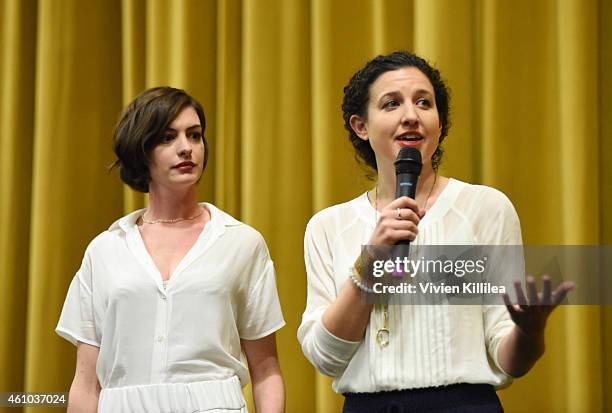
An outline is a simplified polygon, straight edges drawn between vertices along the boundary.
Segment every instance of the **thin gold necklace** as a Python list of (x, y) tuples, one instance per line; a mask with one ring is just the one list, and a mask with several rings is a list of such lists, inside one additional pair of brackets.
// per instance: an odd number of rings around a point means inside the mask
[(142, 222), (148, 224), (160, 224), (158, 223), (172, 224), (184, 221), (188, 221), (193, 220), (197, 218), (203, 214), (205, 208), (201, 208), (199, 213), (195, 215), (189, 217), (183, 218), (165, 219), (149, 220), (145, 219), (144, 214), (148, 211), (145, 211), (141, 217), (142, 218)]
[[(376, 335), (376, 339), (379, 344), (383, 348), (389, 344), (390, 337), (389, 322), (388, 304), (386, 303), (382, 305), (383, 317), (383, 326), (379, 328)], [(437, 181), (437, 172), (434, 177), (434, 181), (425, 202), (425, 208), (426, 210), (430, 198)], [(376, 226), (378, 218), (377, 219), (378, 210), (377, 206), (378, 194), (378, 185), (376, 185), (375, 190), (375, 218), (374, 222)]]

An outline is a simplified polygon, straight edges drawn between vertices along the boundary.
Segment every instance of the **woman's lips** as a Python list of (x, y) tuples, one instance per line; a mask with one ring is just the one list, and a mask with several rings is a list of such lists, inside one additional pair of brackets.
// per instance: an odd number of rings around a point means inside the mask
[(420, 144), (423, 140), (422, 136), (417, 138), (415, 139), (396, 138), (395, 140), (399, 143), (400, 146), (405, 147), (412, 147), (420, 145)]
[(195, 165), (194, 163), (190, 162), (184, 162), (172, 167), (175, 169), (177, 169), (181, 171), (187, 171), (192, 169)]

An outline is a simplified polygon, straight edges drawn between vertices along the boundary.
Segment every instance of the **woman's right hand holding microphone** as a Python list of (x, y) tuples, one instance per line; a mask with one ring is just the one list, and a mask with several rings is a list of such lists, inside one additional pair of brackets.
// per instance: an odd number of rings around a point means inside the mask
[(415, 200), (405, 196), (396, 199), (385, 206), (381, 211), (376, 226), (370, 239), (367, 245), (394, 245), (403, 240), (414, 241), (418, 233), (418, 225), (421, 219), (425, 214), (425, 210), (419, 208)]

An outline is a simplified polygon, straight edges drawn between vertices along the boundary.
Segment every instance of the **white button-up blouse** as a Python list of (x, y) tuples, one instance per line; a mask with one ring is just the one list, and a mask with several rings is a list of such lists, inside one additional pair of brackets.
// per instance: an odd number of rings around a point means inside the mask
[(249, 379), (247, 367), (241, 352), (240, 339), (252, 340), (264, 337), (281, 328), (284, 323), (276, 288), (274, 267), (262, 236), (255, 230), (208, 203), (203, 203), (212, 217), (193, 246), (179, 264), (166, 285), (145, 246), (135, 222), (144, 211), (136, 211), (120, 219), (92, 241), (87, 249), (81, 266), (71, 283), (56, 332), (74, 344), (80, 341), (100, 348), (96, 371), (102, 389), (128, 386), (222, 380), (238, 376), (242, 385), (246, 385)]

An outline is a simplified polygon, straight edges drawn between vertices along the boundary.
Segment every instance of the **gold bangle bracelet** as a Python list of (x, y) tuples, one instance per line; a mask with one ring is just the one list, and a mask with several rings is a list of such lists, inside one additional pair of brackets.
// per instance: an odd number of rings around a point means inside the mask
[(374, 260), (370, 255), (365, 248), (362, 248), (361, 254), (357, 258), (354, 264), (354, 269), (362, 279), (367, 279), (371, 277)]

